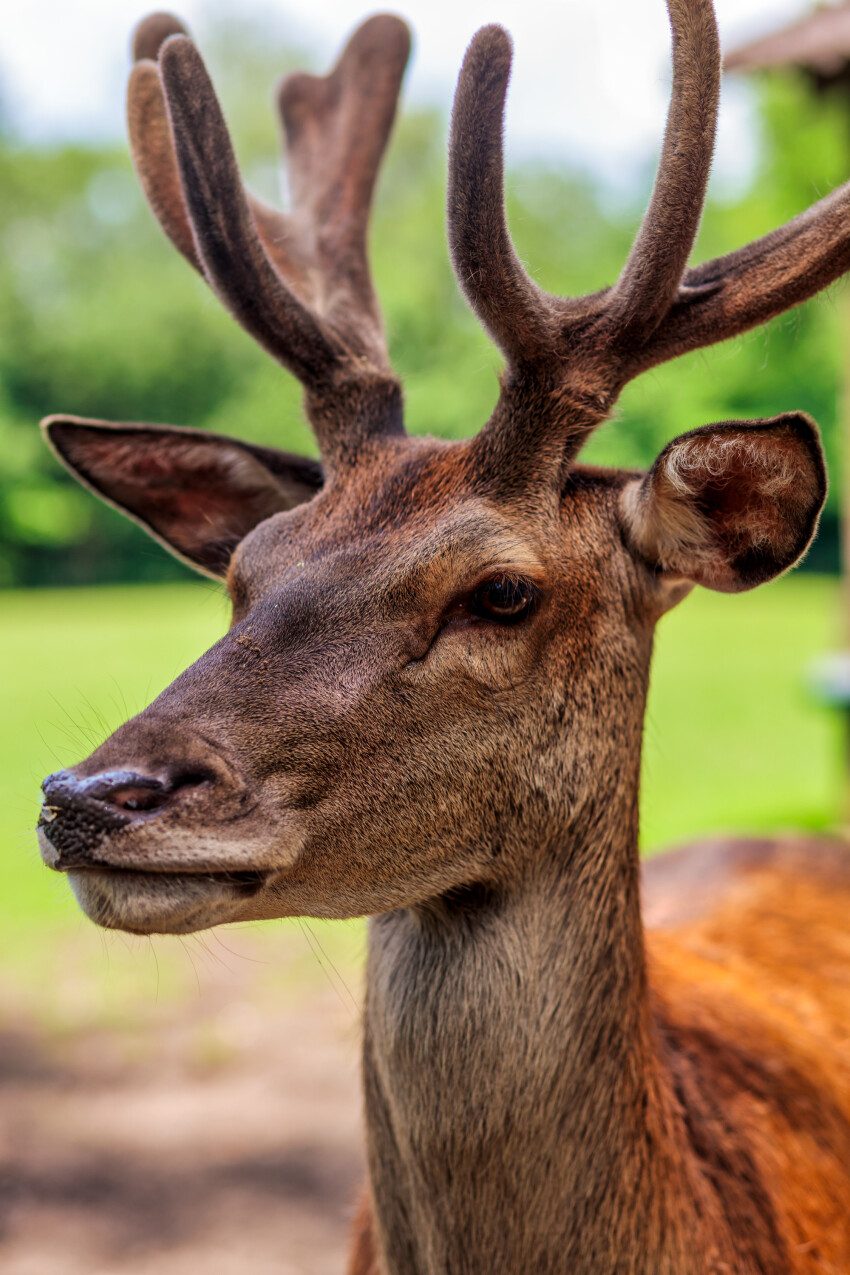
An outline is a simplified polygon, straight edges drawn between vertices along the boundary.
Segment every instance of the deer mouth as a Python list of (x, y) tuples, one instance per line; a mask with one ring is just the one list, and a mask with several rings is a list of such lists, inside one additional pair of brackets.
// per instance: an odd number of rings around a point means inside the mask
[(101, 927), (145, 935), (155, 933), (183, 934), (242, 919), (244, 906), (262, 891), (271, 874), (265, 870), (177, 870), (170, 868), (117, 867), (113, 865), (76, 864), (57, 868), (65, 874), (82, 910)]
[(145, 880), (164, 878), (174, 881), (186, 878), (193, 882), (209, 882), (213, 884), (230, 885), (250, 896), (259, 891), (267, 881), (270, 873), (263, 870), (192, 869), (165, 867), (142, 868), (94, 862), (93, 863), (68, 865), (60, 863), (53, 865), (54, 870), (68, 874), (89, 872), (103, 875), (110, 874), (124, 878), (135, 877)]

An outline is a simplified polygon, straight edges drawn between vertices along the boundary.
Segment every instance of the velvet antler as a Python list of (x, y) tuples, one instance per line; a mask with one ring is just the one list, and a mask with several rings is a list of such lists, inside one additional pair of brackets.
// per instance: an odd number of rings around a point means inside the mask
[(673, 84), (664, 144), (650, 205), (619, 280), (613, 287), (583, 298), (559, 298), (543, 292), (528, 276), (515, 253), (507, 227), (503, 193), (502, 121), (511, 60), (510, 38), (500, 27), (486, 27), (474, 37), (461, 70), (453, 112), (448, 209), (449, 238), (456, 275), (472, 306), (508, 361), (499, 403), (482, 436), (482, 445), (515, 468), (520, 457), (551, 454), (558, 464), (571, 460), (589, 433), (608, 412), (623, 385), (639, 373), (683, 353), (732, 337), (807, 299), (850, 268), (850, 183), (777, 231), (731, 254), (686, 270), (699, 224), (713, 150), (720, 76), (719, 42), (711, 0), (667, 0), (673, 35)]
[(335, 68), (326, 78), (296, 73), (282, 82), (278, 100), (287, 143), (292, 209), (287, 215), (271, 208), (244, 191), (225, 121), (203, 62), (177, 18), (155, 13), (141, 23), (134, 38), (135, 64), (128, 89), (128, 119), (133, 158), (148, 201), (169, 238), (200, 273), (247, 331), (305, 384), (307, 410), (324, 455), (331, 464), (341, 451), (354, 454), (367, 436), (401, 431), (401, 388), (391, 369), (367, 257), (367, 224), (378, 169), (390, 132), (411, 43), (406, 25), (391, 15), (374, 16), (354, 33)]

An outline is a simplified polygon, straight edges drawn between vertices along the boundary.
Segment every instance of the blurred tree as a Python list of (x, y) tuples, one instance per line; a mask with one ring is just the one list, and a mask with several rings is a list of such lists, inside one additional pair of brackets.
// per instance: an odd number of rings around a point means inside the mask
[[(66, 477), (41, 444), (35, 422), (50, 412), (196, 425), (314, 454), (315, 444), (301, 417), (299, 387), (243, 334), (163, 237), (146, 208), (122, 148), (26, 148), (0, 135), (0, 446), (0, 584), (37, 584), (174, 577), (184, 570), (125, 519), (102, 506)], [(437, 114), (412, 112), (400, 120), (382, 179), (372, 237), (374, 266), (395, 362), (406, 383), (410, 429), (457, 437), (478, 430), (496, 399), (499, 357), (459, 296), (448, 261), (443, 228), (445, 124)], [(803, 408), (818, 418), (833, 454), (839, 353), (838, 322), (827, 296), (753, 334), (678, 361), (642, 378), (624, 393), (615, 421), (597, 433), (586, 455), (595, 462), (644, 466), (674, 434), (710, 420)], [(716, 255), (765, 232), (802, 209), (843, 179), (847, 124), (830, 103), (815, 103), (801, 85), (785, 76), (761, 84), (762, 160), (751, 189), (733, 204), (710, 200), (698, 246), (699, 258)], [(563, 294), (593, 290), (616, 278), (645, 202), (649, 181), (632, 208), (613, 213), (588, 177), (538, 164), (513, 171), (508, 182), (509, 215), (518, 250), (544, 288)], [(278, 53), (265, 35), (239, 28), (213, 34), (210, 59), (249, 182), (267, 198), (276, 198), (275, 127), (269, 101), (255, 90), (300, 59)]]

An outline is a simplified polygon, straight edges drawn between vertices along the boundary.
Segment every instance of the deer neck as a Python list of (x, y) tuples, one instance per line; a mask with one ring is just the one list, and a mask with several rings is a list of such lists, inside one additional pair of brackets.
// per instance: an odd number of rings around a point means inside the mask
[[(627, 784), (537, 859), (519, 882), (495, 893), (483, 891), (424, 912), (400, 911), (375, 919), (371, 925), (364, 1065), (370, 1168), (378, 1233), (387, 1275), (557, 1273), (689, 1271), (679, 1249), (678, 1266), (665, 1261), (658, 1235), (681, 1227), (681, 1197), (665, 1219), (664, 1190), (677, 1173), (678, 1139), (650, 1022), (640, 910), (636, 772)], [(646, 1265), (633, 1261), (636, 1251), (646, 1255)]]

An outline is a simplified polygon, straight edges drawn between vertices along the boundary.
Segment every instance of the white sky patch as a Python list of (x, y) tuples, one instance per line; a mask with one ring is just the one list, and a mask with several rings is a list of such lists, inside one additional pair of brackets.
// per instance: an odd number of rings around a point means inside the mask
[[(436, 104), (447, 112), (464, 49), (475, 29), (488, 22), (501, 22), (513, 35), (516, 53), (507, 117), (507, 159), (533, 154), (591, 169), (612, 187), (626, 187), (659, 150), (669, 89), (669, 32), (663, 0), (405, 0), (399, 9), (415, 29), (414, 57), (404, 92), (407, 102)], [(137, 0), (30, 0), (27, 4), (7, 5), (0, 29), (0, 99), (17, 132), (30, 139), (95, 139), (122, 136), (129, 33), (147, 8)], [(286, 0), (251, 0), (248, 13), (266, 13), (277, 36), (314, 54), (314, 69), (327, 69), (352, 27), (371, 10), (362, 0), (319, 0), (297, 8)], [(736, 186), (749, 170), (753, 156), (750, 96), (744, 83), (729, 82), (724, 93), (716, 167), (720, 182)], [(807, 8), (807, 0), (716, 0), (722, 40), (727, 48), (790, 20)], [(184, 1), (178, 11), (201, 38), (209, 19), (247, 12), (245, 5)]]

